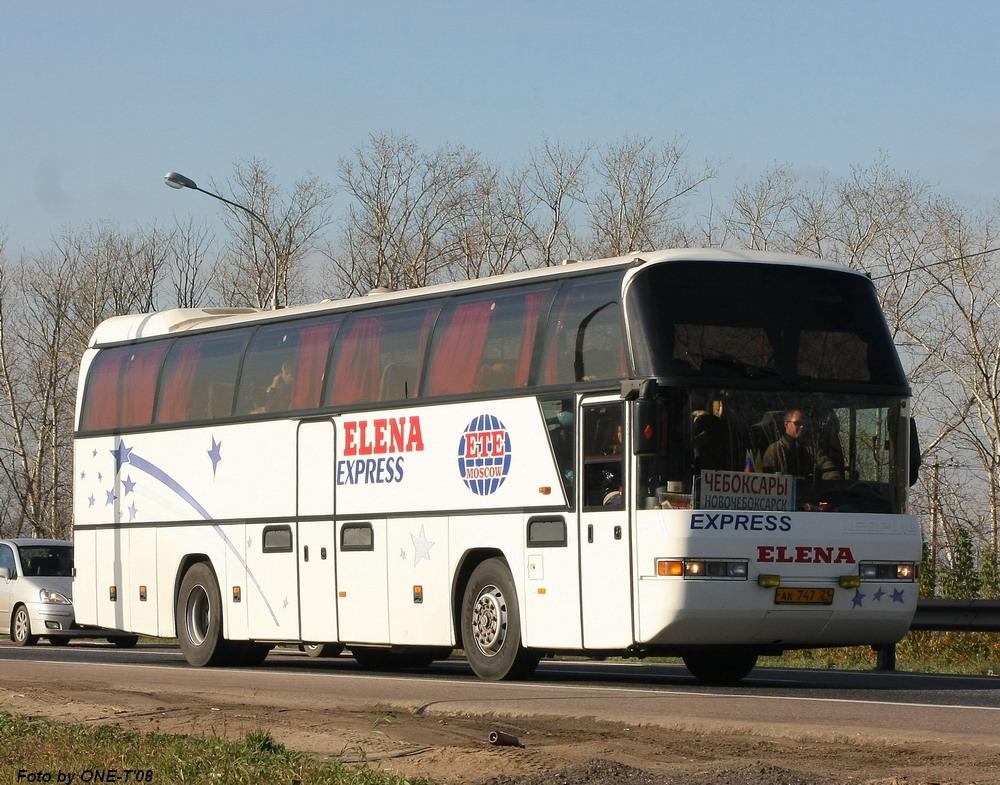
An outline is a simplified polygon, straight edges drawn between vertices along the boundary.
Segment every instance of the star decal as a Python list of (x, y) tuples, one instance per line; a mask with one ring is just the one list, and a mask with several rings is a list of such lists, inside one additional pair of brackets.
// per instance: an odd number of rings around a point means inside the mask
[(103, 474), (99, 472), (97, 476), (99, 482), (103, 480)]
[(88, 502), (89, 502), (88, 506), (93, 507), (96, 501), (95, 497), (92, 493), (88, 498)]
[(886, 593), (881, 585), (876, 592), (872, 596), (873, 600), (880, 601), (881, 599)]
[(106, 506), (112, 504), (118, 498), (116, 493), (112, 490), (108, 490), (106, 493)]
[(123, 441), (119, 441), (117, 448), (111, 452), (115, 459), (115, 470), (116, 474), (119, 472), (122, 465), (129, 462), (133, 448), (127, 448)]
[(859, 589), (856, 589), (854, 597), (852, 599), (852, 608), (862, 607), (863, 603), (863, 598), (868, 595), (861, 593)]
[(411, 532), (411, 539), (414, 549), (414, 556), (413, 567), (423, 559), (430, 560), (430, 550), (435, 543), (426, 539), (424, 524), (420, 530), (419, 536)]
[(893, 603), (903, 603), (904, 601), (903, 594), (904, 596), (904, 591), (901, 589), (893, 590), (891, 598)]
[(92, 457), (96, 457), (98, 452), (95, 448), (92, 452)]
[(133, 501), (128, 508), (129, 517), (129, 521), (132, 522), (135, 518), (138, 511)]
[(133, 492), (136, 484), (134, 481), (132, 481), (130, 476), (127, 476), (123, 483), (124, 489), (124, 495), (127, 495)]
[(282, 608), (287, 608), (288, 606), (288, 600), (286, 596), (283, 600)]
[(80, 479), (82, 480), (86, 478), (86, 473), (85, 471), (81, 471), (80, 474)]
[(212, 462), (213, 472), (213, 477), (215, 476), (218, 464), (221, 460), (221, 442), (216, 442), (216, 441), (213, 435), (211, 449), (207, 453)]
[(406, 560), (406, 553), (405, 549), (400, 548), (400, 556), (401, 560)]

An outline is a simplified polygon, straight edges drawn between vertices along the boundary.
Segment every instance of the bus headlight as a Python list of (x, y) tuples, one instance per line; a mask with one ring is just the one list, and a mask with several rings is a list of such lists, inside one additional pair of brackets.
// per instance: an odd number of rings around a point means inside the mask
[(748, 575), (748, 561), (742, 560), (689, 558), (685, 559), (656, 559), (656, 575), (663, 577), (683, 577), (687, 579), (705, 579), (746, 580)]
[(859, 575), (861, 580), (872, 581), (900, 581), (913, 582), (916, 577), (916, 565), (912, 562), (860, 562), (859, 567)]

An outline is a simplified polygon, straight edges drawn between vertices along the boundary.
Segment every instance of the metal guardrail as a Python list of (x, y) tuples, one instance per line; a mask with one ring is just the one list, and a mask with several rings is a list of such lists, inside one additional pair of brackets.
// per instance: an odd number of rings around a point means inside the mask
[[(918, 604), (910, 629), (918, 631), (983, 632), (1000, 632), (1000, 600), (965, 600), (921, 599)], [(877, 657), (876, 669), (882, 671), (895, 671), (895, 643), (876, 647)]]
[(1000, 600), (959, 600), (925, 599), (919, 601), (911, 627), (912, 630), (954, 631), (967, 632), (977, 631), (982, 632), (1000, 632)]

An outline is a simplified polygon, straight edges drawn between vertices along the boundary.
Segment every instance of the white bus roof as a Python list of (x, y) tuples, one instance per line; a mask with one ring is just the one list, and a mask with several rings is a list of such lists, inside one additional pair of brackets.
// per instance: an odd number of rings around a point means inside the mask
[(620, 257), (578, 262), (514, 273), (393, 292), (377, 293), (341, 300), (328, 300), (318, 303), (287, 308), (277, 311), (237, 308), (174, 309), (146, 314), (137, 314), (112, 317), (98, 325), (91, 337), (89, 346), (93, 347), (191, 330), (255, 322), (344, 309), (438, 294), (449, 294), (459, 291), (469, 291), (517, 282), (525, 282), (588, 271), (679, 261), (708, 261), (779, 264), (832, 269), (861, 274), (844, 266), (810, 257), (766, 252), (704, 248), (693, 248), (631, 253)]

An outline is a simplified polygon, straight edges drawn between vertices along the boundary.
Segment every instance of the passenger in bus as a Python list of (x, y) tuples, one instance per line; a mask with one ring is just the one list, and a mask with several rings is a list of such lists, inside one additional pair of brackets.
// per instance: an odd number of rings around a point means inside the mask
[(703, 469), (729, 469), (727, 461), (729, 452), (729, 433), (723, 418), (724, 405), (722, 400), (712, 400), (706, 409), (697, 409), (692, 412), (692, 445), (695, 475)]
[(764, 454), (762, 462), (762, 471), (766, 473), (779, 473), (825, 480), (843, 479), (843, 470), (829, 455), (809, 444), (805, 437), (809, 425), (802, 411), (798, 409), (789, 409), (784, 416), (784, 433), (768, 447)]
[(280, 370), (274, 377), (266, 392), (267, 399), (266, 410), (271, 412), (286, 411), (290, 408), (292, 387), (294, 380), (293, 374), (287, 363), (282, 363)]

